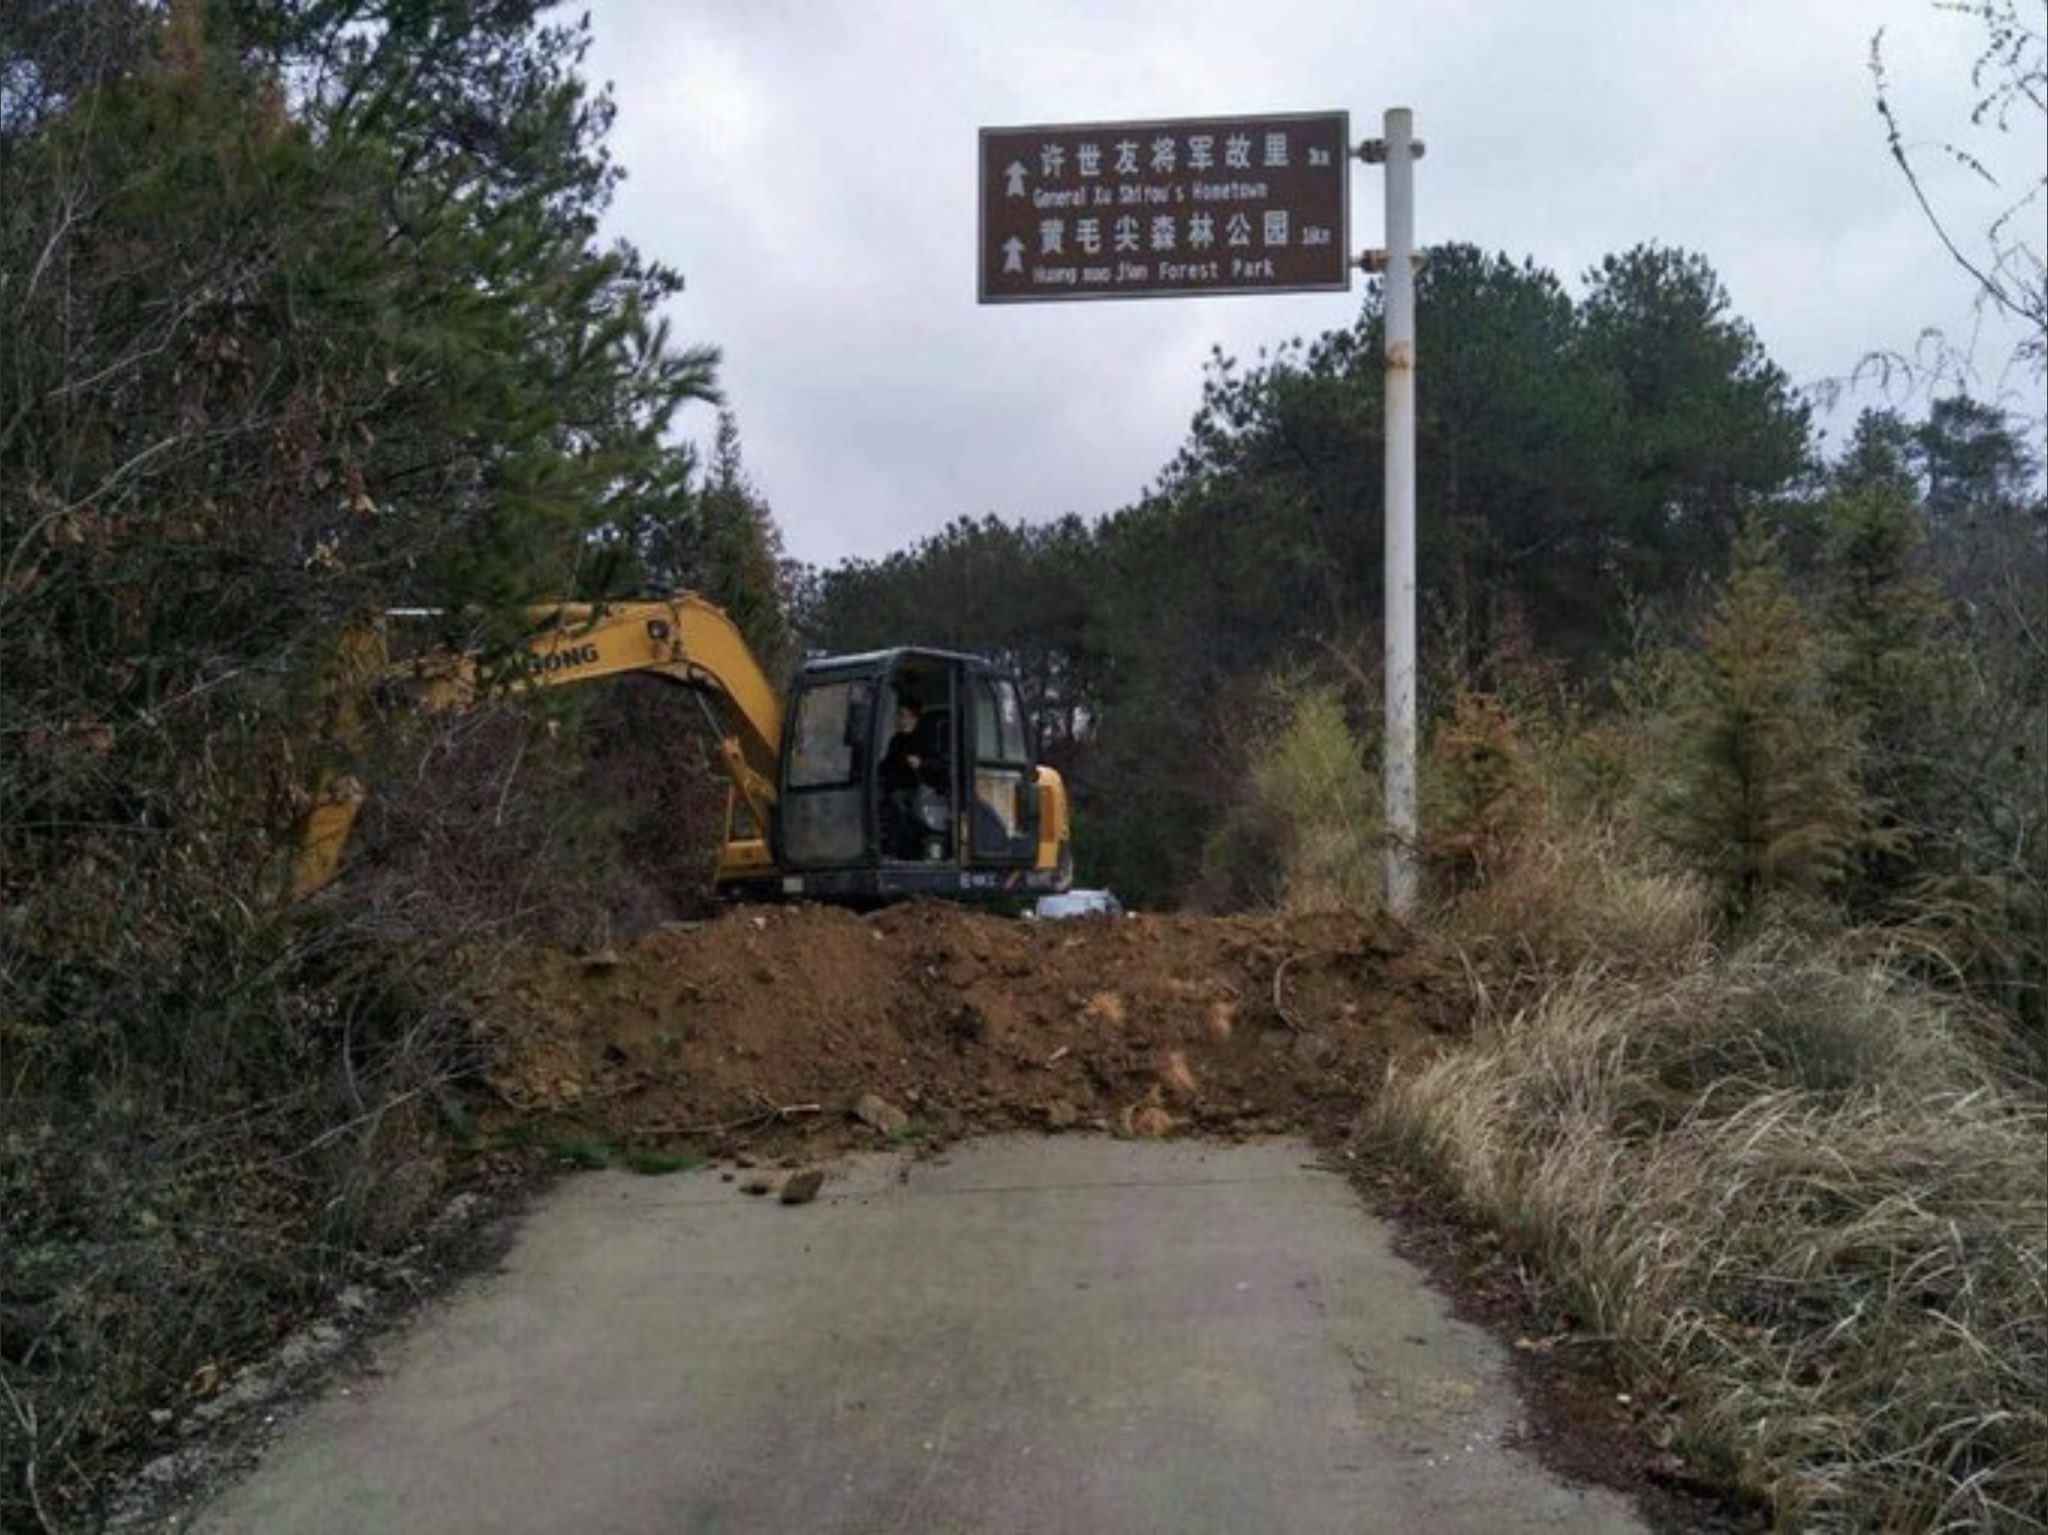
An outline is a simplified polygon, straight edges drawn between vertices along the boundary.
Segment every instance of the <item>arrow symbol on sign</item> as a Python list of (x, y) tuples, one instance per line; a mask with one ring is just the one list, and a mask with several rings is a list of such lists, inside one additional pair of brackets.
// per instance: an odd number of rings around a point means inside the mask
[(1025, 181), (1027, 174), (1026, 167), (1020, 162), (1014, 161), (1006, 168), (1007, 186), (1006, 196), (1011, 197), (1020, 197), (1025, 195)]
[(1021, 273), (1023, 269), (1023, 254), (1025, 247), (1021, 239), (1013, 236), (1001, 246), (1004, 254), (1003, 270), (1007, 273)]

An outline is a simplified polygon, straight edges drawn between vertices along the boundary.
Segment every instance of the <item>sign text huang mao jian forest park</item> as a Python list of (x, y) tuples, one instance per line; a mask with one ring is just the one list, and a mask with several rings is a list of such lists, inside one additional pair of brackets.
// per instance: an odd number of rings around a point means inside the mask
[(1349, 275), (1347, 114), (1326, 113), (986, 129), (980, 133), (979, 298), (986, 303), (1121, 297), (1345, 290)]

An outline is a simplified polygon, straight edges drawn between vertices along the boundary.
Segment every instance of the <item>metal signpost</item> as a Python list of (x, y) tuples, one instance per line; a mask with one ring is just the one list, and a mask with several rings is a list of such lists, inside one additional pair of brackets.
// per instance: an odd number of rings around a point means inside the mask
[(1385, 711), (1383, 768), (1387, 907), (1397, 918), (1411, 916), (1417, 895), (1417, 714), (1415, 474), (1416, 351), (1413, 234), (1413, 163), (1424, 147), (1412, 137), (1412, 113), (1404, 107), (1385, 113), (1383, 139), (1360, 145), (1360, 159), (1386, 165), (1386, 248), (1360, 259), (1367, 271), (1381, 265), (1385, 275), (1384, 406)]
[[(1385, 756), (1386, 900), (1395, 916), (1411, 915), (1417, 894), (1415, 559), (1415, 327), (1412, 163), (1423, 154), (1407, 108), (1386, 111), (1383, 137), (1351, 147), (1345, 112), (982, 129), (980, 136), (978, 295), (982, 303), (1347, 290), (1352, 266), (1385, 273)], [(1386, 167), (1386, 247), (1353, 260), (1349, 240), (1348, 159)]]

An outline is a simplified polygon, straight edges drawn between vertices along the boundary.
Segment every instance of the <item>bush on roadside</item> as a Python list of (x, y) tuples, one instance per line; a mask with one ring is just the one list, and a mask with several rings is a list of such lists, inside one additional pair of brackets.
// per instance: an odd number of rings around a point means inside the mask
[(1856, 742), (1826, 690), (1822, 645), (1791, 589), (1776, 543), (1754, 523), (1742, 533), (1729, 577), (1684, 673), (1658, 805), (1657, 829), (1711, 885), (1721, 917), (1734, 924), (1798, 904), (1818, 903), (1842, 882), (1865, 821), (1855, 780)]
[(1225, 905), (1256, 905), (1289, 912), (1374, 909), (1379, 903), (1383, 842), (1374, 809), (1379, 797), (1363, 745), (1346, 712), (1344, 694), (1335, 684), (1305, 677), (1280, 681), (1271, 690), (1266, 716), (1254, 726), (1255, 745), (1245, 769), (1243, 790), (1204, 849), (1204, 879), (1221, 893)]
[[(171, 1443), (171, 1423), (228, 1386), (236, 1369), (303, 1323), (345, 1279), (380, 1276), (435, 1208), (445, 1175), (441, 1093), (470, 1070), (467, 1029), (448, 989), (448, 963), (343, 938), (337, 925), (305, 916), (261, 922), (203, 950), (189, 940), (166, 952), (174, 967), (155, 991), (129, 986), (133, 1005), (155, 1007), (156, 1044), (108, 1017), (95, 1029), (12, 1030), (0, 1107), (0, 1438), (0, 1525), (87, 1526), (108, 1489), (107, 1469)], [(192, 985), (214, 971), (219, 985)]]
[(1675, 864), (1638, 828), (1636, 791), (1624, 786), (1653, 772), (1647, 735), (1617, 719), (1590, 726), (1566, 711), (1514, 706), (1500, 697), (1467, 693), (1436, 732), (1424, 764), (1425, 838), (1432, 897), (1429, 924), (1459, 946), (1485, 1007), (1510, 1012), (1585, 965), (1619, 976), (1663, 975), (1704, 955), (1713, 933), (1712, 906), (1705, 882)]

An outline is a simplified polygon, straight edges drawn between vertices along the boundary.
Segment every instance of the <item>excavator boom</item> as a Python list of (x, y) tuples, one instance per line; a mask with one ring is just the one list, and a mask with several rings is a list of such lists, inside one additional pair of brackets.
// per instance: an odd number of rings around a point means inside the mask
[[(713, 712), (717, 748), (738, 805), (745, 808), (748, 830), (736, 834), (731, 816), (719, 877), (758, 873), (773, 867), (765, 833), (773, 812), (783, 713), (781, 698), (737, 627), (722, 609), (691, 592), (654, 600), (549, 604), (528, 610), (533, 629), (522, 647), (494, 665), (465, 650), (436, 649), (409, 660), (389, 663), (381, 633), (372, 642), (353, 637), (346, 647), (346, 670), (371, 682), (407, 687), (425, 710), (441, 711), (466, 707), (488, 691), (567, 686), (632, 673), (666, 677), (718, 700), (723, 707)], [(323, 783), (305, 820), (292, 882), (295, 895), (316, 891), (332, 881), (362, 805), (363, 791), (353, 779), (340, 774)], [(352, 698), (341, 709), (344, 737), (359, 735), (358, 712)]]
[[(726, 836), (714, 880), (723, 893), (743, 897), (873, 900), (909, 895), (994, 896), (1066, 889), (1073, 875), (1065, 783), (1052, 768), (1037, 761), (1016, 680), (986, 659), (968, 654), (916, 648), (811, 658), (799, 668), (788, 705), (726, 612), (691, 592), (654, 600), (550, 604), (529, 609), (530, 631), (509, 653), (488, 655), (445, 645), (393, 663), (382, 626), (350, 634), (340, 643), (334, 733), (346, 747), (361, 741), (363, 702), (382, 687), (430, 711), (461, 709), (490, 694), (565, 686), (629, 674), (659, 676), (688, 687), (701, 700), (730, 783)], [(365, 795), (354, 778), (330, 773), (303, 821), (291, 882), (295, 894), (311, 894), (334, 879)], [(892, 779), (893, 719), (921, 712), (924, 735), (904, 754), (915, 781)]]

